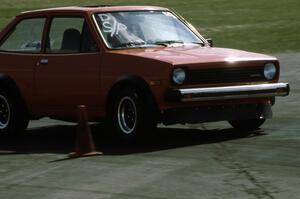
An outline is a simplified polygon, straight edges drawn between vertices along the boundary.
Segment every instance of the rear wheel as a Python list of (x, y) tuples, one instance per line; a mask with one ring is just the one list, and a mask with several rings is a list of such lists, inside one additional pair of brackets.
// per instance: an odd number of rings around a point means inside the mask
[(229, 122), (235, 129), (249, 131), (253, 131), (259, 129), (259, 128), (265, 121), (265, 119), (252, 119), (250, 120), (239, 120), (229, 121)]
[(141, 94), (136, 89), (129, 87), (123, 87), (123, 89), (118, 91), (115, 96), (113, 100), (110, 115), (111, 126), (114, 131), (118, 136), (120, 138), (126, 140), (132, 140), (145, 133), (153, 130), (156, 125), (152, 112), (146, 104), (145, 100)]
[(5, 96), (4, 95), (0, 95), (0, 130), (4, 130), (9, 125), (11, 114), (10, 106)]
[(16, 135), (22, 133), (27, 127), (29, 122), (29, 118), (27, 114), (27, 112), (20, 99), (14, 95), (2, 89), (0, 89), (0, 133), (6, 133), (12, 135)]

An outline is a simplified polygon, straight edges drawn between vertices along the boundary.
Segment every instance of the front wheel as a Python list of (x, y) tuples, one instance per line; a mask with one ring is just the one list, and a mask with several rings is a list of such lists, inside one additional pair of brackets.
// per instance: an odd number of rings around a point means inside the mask
[(154, 128), (156, 124), (151, 110), (146, 104), (145, 99), (136, 89), (130, 87), (126, 87), (118, 91), (112, 103), (111, 113), (110, 121), (111, 119), (111, 126), (116, 134), (117, 134), (119, 138), (127, 140), (132, 140)]
[(259, 129), (259, 128), (265, 121), (265, 119), (253, 119), (249, 120), (239, 120), (229, 121), (230, 125), (236, 129), (240, 130), (249, 131), (253, 131)]

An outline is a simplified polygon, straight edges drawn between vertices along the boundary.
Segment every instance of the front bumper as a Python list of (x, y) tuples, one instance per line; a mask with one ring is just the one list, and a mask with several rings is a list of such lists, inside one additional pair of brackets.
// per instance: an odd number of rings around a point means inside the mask
[(289, 95), (290, 88), (288, 83), (271, 83), (267, 84), (246, 85), (236, 86), (215, 87), (201, 88), (176, 89), (169, 90), (166, 95), (166, 100), (170, 102), (187, 102), (208, 101), (219, 100), (236, 99), (259, 98), (281, 96), (285, 96)]

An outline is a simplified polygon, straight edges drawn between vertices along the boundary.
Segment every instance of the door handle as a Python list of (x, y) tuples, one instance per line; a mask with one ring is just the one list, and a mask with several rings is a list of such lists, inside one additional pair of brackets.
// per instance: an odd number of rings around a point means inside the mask
[(49, 62), (49, 60), (45, 58), (44, 58), (40, 60), (38, 64), (39, 65), (47, 65)]

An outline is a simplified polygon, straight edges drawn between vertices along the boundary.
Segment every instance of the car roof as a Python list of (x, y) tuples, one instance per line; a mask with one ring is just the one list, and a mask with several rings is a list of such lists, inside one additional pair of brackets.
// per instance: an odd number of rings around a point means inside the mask
[(21, 13), (18, 16), (30, 15), (28, 16), (35, 15), (39, 15), (60, 13), (93, 13), (122, 11), (133, 11), (154, 10), (169, 10), (166, 8), (154, 6), (124, 6), (104, 5), (95, 5), (91, 6), (77, 6), (59, 7), (43, 9), (27, 11)]

